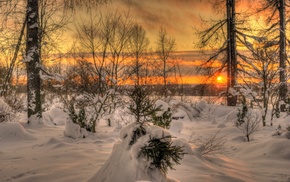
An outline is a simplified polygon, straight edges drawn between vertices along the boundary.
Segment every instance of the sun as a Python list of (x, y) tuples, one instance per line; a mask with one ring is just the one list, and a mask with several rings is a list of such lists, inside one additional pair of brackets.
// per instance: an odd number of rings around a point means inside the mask
[(223, 77), (222, 76), (218, 76), (217, 79), (218, 84), (219, 83), (223, 83), (224, 81)]

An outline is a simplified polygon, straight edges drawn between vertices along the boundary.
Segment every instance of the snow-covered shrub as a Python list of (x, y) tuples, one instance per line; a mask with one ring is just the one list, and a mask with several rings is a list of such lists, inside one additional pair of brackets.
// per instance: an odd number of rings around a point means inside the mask
[(280, 136), (283, 132), (281, 125), (278, 125), (278, 126), (275, 131), (275, 132), (272, 133), (272, 136)]
[(143, 88), (140, 86), (135, 86), (133, 90), (132, 91), (128, 93), (131, 103), (129, 107), (130, 110), (135, 117), (137, 123), (146, 122), (146, 121), (150, 121), (152, 117), (159, 109), (160, 108), (155, 108), (154, 105), (153, 101), (151, 101), (149, 97), (149, 93)]
[(79, 125), (74, 123), (70, 120), (67, 120), (65, 124), (65, 128), (64, 135), (68, 137), (70, 137), (74, 139), (80, 138), (81, 136), (81, 129)]
[(224, 136), (220, 136), (219, 134), (220, 130), (213, 135), (206, 139), (202, 140), (193, 141), (198, 147), (198, 151), (201, 155), (206, 156), (218, 154), (220, 154), (224, 153), (225, 149), (225, 146), (224, 146), (227, 141), (226, 137)]
[(245, 121), (245, 119), (244, 119), (248, 111), (248, 107), (247, 105), (245, 96), (242, 95), (242, 101), (241, 99), (242, 107), (243, 108), (238, 108), (238, 112), (237, 116), (238, 118), (236, 124), (236, 126), (238, 126), (242, 125)]
[[(175, 142), (179, 145), (174, 145), (170, 133), (162, 128), (154, 125), (150, 125), (147, 123), (139, 123), (135, 122), (124, 127), (120, 132), (120, 137), (121, 141), (117, 142), (113, 148), (113, 150), (109, 158), (97, 173), (89, 180), (90, 182), (105, 181), (131, 182), (144, 180), (158, 182), (167, 182), (168, 178), (165, 173), (181, 160), (184, 154), (183, 149), (182, 142)], [(122, 171), (118, 170), (122, 165)]]
[(66, 137), (74, 138), (72, 139), (84, 138), (88, 136), (88, 133), (86, 129), (80, 127), (80, 125), (78, 124), (73, 123), (69, 118), (65, 123), (65, 127), (64, 134)]
[(170, 108), (168, 104), (160, 100), (157, 100), (155, 103), (155, 108), (159, 109), (154, 113), (153, 113), (152, 117), (153, 121), (152, 121), (154, 125), (156, 125), (164, 128), (169, 129), (172, 119), (172, 113)]
[(180, 102), (177, 102), (172, 105), (172, 111), (173, 115), (180, 110), (184, 111), (190, 120), (192, 121), (196, 119), (200, 119), (202, 115), (201, 110), (197, 109), (196, 104), (192, 104)]
[(167, 173), (168, 169), (173, 169), (174, 164), (179, 164), (179, 162), (182, 158), (183, 154), (184, 156), (183, 150), (181, 147), (173, 146), (171, 141), (167, 139), (171, 139), (170, 135), (167, 136), (164, 136), (160, 138), (154, 138), (156, 137), (151, 138), (145, 146), (141, 147), (141, 152), (140, 150), (139, 156), (143, 156), (146, 157), (147, 161), (151, 161), (150, 166), (152, 169), (156, 168), (160, 170), (164, 173)]
[(87, 129), (88, 131), (95, 132), (95, 129), (101, 119), (105, 117), (108, 118), (111, 113), (113, 113), (118, 104), (116, 103), (121, 102), (121, 99), (117, 98), (112, 98), (116, 96), (113, 90), (112, 90), (105, 93), (101, 97), (101, 95), (89, 93), (85, 93), (77, 95), (73, 94), (69, 97), (63, 100), (65, 106), (65, 110), (69, 115), (72, 121), (78, 124), (83, 128)]
[(1, 98), (0, 99), (0, 122), (8, 121), (7, 120), (7, 116), (9, 116), (12, 110), (10, 106)]
[(262, 119), (261, 116), (260, 112), (258, 110), (250, 109), (249, 109), (246, 114), (244, 118), (244, 122), (236, 125), (245, 135), (247, 141), (250, 142), (250, 136), (259, 129), (259, 125)]
[(160, 170), (164, 173), (167, 173), (168, 168), (173, 169), (173, 164), (178, 164), (184, 154), (182, 147), (178, 146), (172, 146), (172, 138), (169, 132), (163, 130), (157, 126), (150, 126), (146, 123), (142, 124), (138, 123), (135, 123), (136, 127), (132, 132), (133, 133), (129, 145), (134, 145), (141, 138), (146, 138), (146, 142), (141, 146), (139, 151), (138, 158), (143, 156), (148, 160), (146, 161), (151, 161), (150, 166), (151, 170), (156, 168)]
[(77, 112), (73, 103), (71, 103), (68, 109), (69, 113), (69, 117), (73, 123), (78, 124), (81, 128), (85, 128), (86, 130), (90, 131), (90, 123), (87, 123), (87, 118), (86, 113), (84, 107), (80, 108)]
[(23, 100), (25, 100), (25, 96), (22, 94), (17, 93), (14, 91), (10, 91), (12, 92), (8, 92), (10, 93), (6, 95), (3, 99), (8, 106), (14, 111), (18, 111), (19, 112), (23, 111), (25, 107), (24, 105), (25, 101)]
[(272, 133), (272, 136), (280, 136), (290, 139), (290, 126), (285, 127), (285, 129), (282, 128), (281, 125), (279, 125), (276, 130), (276, 131)]
[[(65, 125), (65, 123), (68, 117), (68, 113), (64, 112), (64, 107), (62, 103), (56, 103), (54, 104), (53, 104), (47, 112), (48, 120), (54, 124), (55, 125)], [(47, 113), (43, 113), (44, 118), (45, 116), (45, 114)]]
[(177, 121), (172, 121), (170, 125), (169, 131), (170, 129), (170, 131), (180, 133), (182, 131), (183, 127), (183, 122)]
[(290, 94), (288, 94), (288, 97), (286, 101), (286, 110), (288, 115), (290, 115)]
[(208, 105), (206, 101), (205, 100), (201, 100), (195, 104), (195, 108), (199, 111), (203, 111), (204, 109), (208, 107)]
[(110, 124), (113, 128), (114, 126), (116, 130), (119, 130), (125, 126), (133, 122), (134, 121), (134, 117), (130, 111), (127, 107), (119, 107), (112, 113), (108, 119), (110, 119)]

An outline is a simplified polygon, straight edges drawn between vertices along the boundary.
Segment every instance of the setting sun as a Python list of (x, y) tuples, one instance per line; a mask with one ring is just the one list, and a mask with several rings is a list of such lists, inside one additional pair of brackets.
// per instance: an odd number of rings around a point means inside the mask
[(217, 84), (219, 84), (223, 85), (227, 83), (227, 80), (225, 76), (217, 76), (216, 79)]

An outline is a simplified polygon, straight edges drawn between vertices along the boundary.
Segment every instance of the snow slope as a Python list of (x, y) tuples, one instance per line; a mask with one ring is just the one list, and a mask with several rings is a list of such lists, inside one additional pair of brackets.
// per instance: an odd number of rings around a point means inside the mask
[[(244, 141), (243, 133), (234, 126), (234, 122), (237, 110), (226, 106), (206, 105), (206, 109), (202, 110), (203, 117), (195, 121), (191, 121), (186, 117), (176, 120), (170, 129), (171, 134), (179, 139), (189, 143), (192, 148), (192, 152), (185, 155), (180, 165), (175, 166), (175, 170), (170, 170), (167, 177), (183, 182), (199, 182), (209, 181), (236, 182), (240, 181), (253, 182), (259, 181), (268, 182), (290, 182), (290, 141), (285, 134), (278, 136), (272, 136), (279, 124), (285, 129), (290, 123), (290, 116), (286, 117), (282, 117), (274, 121), (274, 126), (261, 127), (258, 131), (253, 134), (253, 141), (249, 142)], [(37, 127), (32, 127), (25, 124), (25, 117), (19, 117), (19, 122), (0, 123), (0, 181), (26, 182), (37, 181), (47, 182), (51, 181), (70, 182), (94, 181), (94, 177), (110, 157), (113, 147), (116, 143), (120, 143), (120, 130), (113, 127), (108, 127), (105, 121), (100, 122), (96, 134), (90, 134), (85, 138), (74, 139), (64, 136), (65, 126), (49, 124)], [(219, 130), (219, 135), (225, 137), (227, 141), (223, 149), (220, 154), (210, 155), (202, 155), (203, 148), (200, 144), (216, 133)], [(126, 178), (130, 172), (137, 171), (132, 168), (135, 167), (114, 166), (114, 161), (117, 163), (120, 158), (111, 159), (113, 168), (119, 173), (124, 174), (119, 176), (119, 181), (127, 181), (131, 178)], [(50, 117), (61, 121), (60, 115), (53, 115), (54, 111)], [(108, 176), (108, 171), (104, 170)]]

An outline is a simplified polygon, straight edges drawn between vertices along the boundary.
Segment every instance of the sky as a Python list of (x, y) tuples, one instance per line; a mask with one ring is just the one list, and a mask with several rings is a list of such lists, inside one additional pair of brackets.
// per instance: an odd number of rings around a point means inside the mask
[(177, 50), (192, 50), (194, 46), (193, 42), (194, 36), (194, 26), (200, 26), (200, 16), (208, 16), (211, 12), (211, 8), (207, 0), (141, 0), (111, 0), (115, 3), (121, 8), (125, 10), (130, 8), (130, 12), (135, 19), (143, 26), (147, 33), (152, 43), (156, 39), (161, 26), (164, 26), (171, 37), (175, 38), (177, 45)]
[[(197, 41), (196, 40), (197, 38), (194, 33), (195, 28), (199, 28), (201, 25), (201, 17), (207, 19), (214, 18), (217, 16), (214, 12), (210, 3), (210, 0), (112, 0), (113, 4), (115, 4), (122, 9), (126, 10), (130, 9), (131, 15), (143, 26), (147, 33), (150, 39), (152, 44), (156, 39), (161, 26), (164, 26), (171, 37), (175, 38), (178, 50), (191, 50), (196, 49), (194, 45)], [(243, 0), (239, 4), (246, 7), (247, 1)]]

